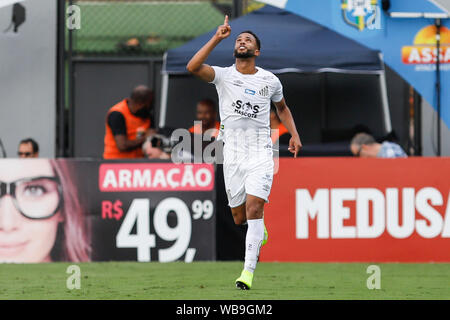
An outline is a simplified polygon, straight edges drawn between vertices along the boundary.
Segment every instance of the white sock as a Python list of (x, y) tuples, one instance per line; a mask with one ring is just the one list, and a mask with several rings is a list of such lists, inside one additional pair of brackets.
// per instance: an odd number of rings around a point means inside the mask
[(257, 262), (261, 245), (264, 237), (264, 224), (263, 219), (253, 219), (247, 220), (248, 226), (246, 237), (246, 243), (245, 260), (244, 269), (253, 273), (256, 267)]

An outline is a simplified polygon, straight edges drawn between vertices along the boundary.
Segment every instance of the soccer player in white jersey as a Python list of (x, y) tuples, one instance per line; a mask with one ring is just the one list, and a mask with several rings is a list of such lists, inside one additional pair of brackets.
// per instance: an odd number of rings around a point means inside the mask
[(302, 145), (292, 115), (283, 98), (282, 85), (278, 78), (271, 73), (255, 65), (255, 60), (260, 54), (260, 42), (257, 36), (250, 31), (245, 31), (239, 34), (235, 42), (234, 52), (235, 64), (226, 68), (208, 65), (204, 63), (208, 56), (217, 45), (231, 34), (231, 28), (228, 22), (228, 16), (225, 16), (224, 24), (219, 26), (214, 36), (192, 57), (187, 66), (187, 70), (204, 81), (215, 84), (218, 93), (221, 127), (218, 139), (222, 139), (224, 143), (224, 179), (229, 203), (234, 221), (238, 225), (247, 223), (246, 245), (244, 270), (236, 281), (236, 287), (247, 291), (252, 287), (253, 275), (258, 260), (260, 247), (266, 243), (268, 235), (263, 220), (263, 210), (268, 198), (272, 184), (274, 163), (273, 158), (272, 142), (270, 136), (270, 106), (271, 100), (276, 107), (280, 119), (291, 135), (289, 149), (295, 158)]

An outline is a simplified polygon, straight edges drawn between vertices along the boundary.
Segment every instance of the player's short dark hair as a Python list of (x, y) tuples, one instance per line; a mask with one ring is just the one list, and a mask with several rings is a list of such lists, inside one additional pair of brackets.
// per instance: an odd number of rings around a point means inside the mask
[(153, 91), (149, 88), (143, 85), (140, 85), (133, 89), (133, 90), (130, 95), (131, 100), (136, 103), (140, 104), (142, 103), (146, 103), (150, 101), (150, 105), (152, 104), (153, 100)]
[(26, 144), (31, 143), (32, 147), (33, 153), (35, 153), (39, 152), (39, 146), (37, 142), (33, 139), (31, 138), (27, 138), (20, 141), (19, 145), (24, 144)]
[(366, 133), (361, 132), (361, 133), (356, 134), (351, 141), (351, 145), (356, 145), (360, 146), (364, 145), (368, 145), (376, 143), (376, 142), (375, 138), (371, 135)]
[(200, 104), (205, 105), (212, 109), (214, 110), (212, 111), (217, 111), (216, 104), (212, 99), (204, 99), (202, 100), (201, 100), (197, 103)]
[(245, 33), (251, 34), (255, 38), (257, 45), (259, 51), (261, 47), (261, 43), (260, 40), (257, 35), (253, 32), (249, 30), (245, 30), (247, 31), (243, 31), (239, 33), (239, 35)]

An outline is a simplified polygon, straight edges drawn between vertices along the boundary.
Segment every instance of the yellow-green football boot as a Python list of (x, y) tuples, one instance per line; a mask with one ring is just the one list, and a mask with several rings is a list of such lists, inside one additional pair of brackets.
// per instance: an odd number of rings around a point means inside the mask
[(237, 279), (236, 280), (236, 286), (238, 289), (245, 290), (250, 290), (251, 286), (252, 286), (253, 274), (253, 273), (249, 271), (244, 269), (241, 274), (241, 276)]

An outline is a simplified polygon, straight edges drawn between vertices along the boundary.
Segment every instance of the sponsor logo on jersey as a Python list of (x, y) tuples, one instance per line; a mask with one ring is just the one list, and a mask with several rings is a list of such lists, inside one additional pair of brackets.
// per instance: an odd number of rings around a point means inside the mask
[(246, 117), (253, 118), (257, 118), (257, 113), (259, 113), (259, 108), (261, 107), (257, 105), (253, 105), (249, 102), (245, 102), (245, 103), (241, 100), (236, 100), (236, 101), (232, 103), (232, 107), (234, 107), (234, 112)]
[(233, 85), (240, 87), (245, 83), (239, 80), (234, 80), (233, 83)]
[(265, 87), (260, 90), (259, 90), (258, 94), (263, 97), (268, 97), (269, 93), (269, 89), (267, 85)]
[(245, 92), (246, 94), (255, 95), (256, 91), (254, 90), (249, 89), (245, 89)]

